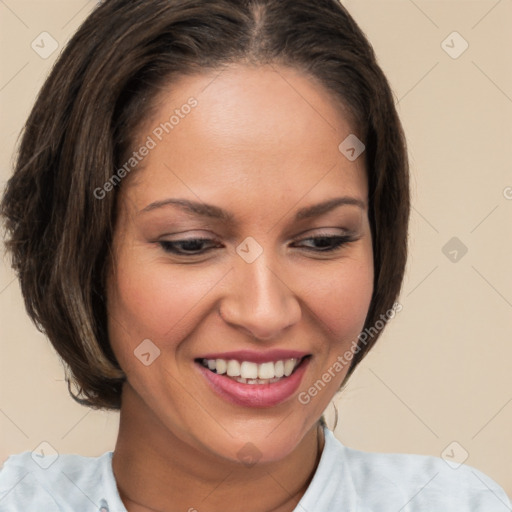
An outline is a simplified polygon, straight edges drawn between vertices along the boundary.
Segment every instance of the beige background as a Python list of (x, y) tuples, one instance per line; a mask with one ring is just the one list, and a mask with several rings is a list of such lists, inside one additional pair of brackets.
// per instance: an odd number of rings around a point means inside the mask
[[(344, 444), (369, 451), (404, 452), (440, 455), (445, 451), (456, 459), (468, 454), (467, 463), (490, 475), (512, 495), (512, 382), (510, 364), (512, 357), (512, 229), (512, 57), (512, 0), (450, 1), (414, 0), (351, 0), (346, 6), (367, 34), (392, 85), (409, 142), (412, 171), (413, 208), (410, 241), (411, 253), (401, 300), (404, 309), (392, 320), (379, 344), (356, 373), (342, 397), (337, 399), (340, 419), (335, 433)], [(46, 440), (60, 452), (98, 455), (114, 447), (119, 415), (83, 409), (69, 398), (60, 363), (49, 343), (38, 333), (26, 316), (17, 283), (4, 258), (0, 271), (0, 336), (1, 342), (0, 393), (0, 460), (10, 454), (33, 449)], [(95, 5), (94, 1), (75, 0), (55, 1), (1, 0), (0, 5), (0, 135), (1, 187), (9, 177), (16, 138), (57, 52), (43, 60), (30, 45), (44, 30), (59, 42), (59, 50)], [(453, 59), (440, 44), (455, 30), (470, 44), (463, 54)], [(453, 263), (441, 249), (455, 236), (469, 251)], [(451, 54), (463, 48), (461, 38), (450, 36), (446, 43)]]

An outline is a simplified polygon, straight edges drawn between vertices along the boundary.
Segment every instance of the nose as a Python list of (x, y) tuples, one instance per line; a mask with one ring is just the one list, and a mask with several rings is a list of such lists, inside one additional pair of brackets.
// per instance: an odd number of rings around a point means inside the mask
[(220, 305), (220, 316), (229, 324), (247, 332), (252, 336), (260, 340), (272, 340), (282, 336), (284, 330), (298, 322), (301, 317), (301, 309), (299, 301), (292, 287), (293, 283), (289, 283), (289, 272), (286, 277), (275, 264), (271, 265), (267, 258), (262, 255), (250, 264), (242, 260), (237, 261), (231, 275), (231, 284), (229, 292)]

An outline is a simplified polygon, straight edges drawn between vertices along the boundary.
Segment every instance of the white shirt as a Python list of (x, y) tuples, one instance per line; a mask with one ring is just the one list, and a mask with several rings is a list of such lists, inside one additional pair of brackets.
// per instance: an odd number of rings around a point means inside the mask
[[(317, 470), (306, 492), (294, 511), (299, 512), (511, 512), (512, 505), (502, 488), (481, 472), (467, 465), (462, 465), (455, 469), (441, 458), (419, 455), (370, 453), (348, 448), (341, 444), (328, 429), (324, 428), (325, 444)], [(112, 452), (107, 452), (99, 457), (87, 457), (71, 454), (58, 456), (48, 468), (44, 469), (53, 459), (28, 452), (9, 456), (0, 472), (0, 512), (127, 512), (118, 493), (112, 467)], [(191, 508), (201, 512), (201, 503), (191, 498)]]

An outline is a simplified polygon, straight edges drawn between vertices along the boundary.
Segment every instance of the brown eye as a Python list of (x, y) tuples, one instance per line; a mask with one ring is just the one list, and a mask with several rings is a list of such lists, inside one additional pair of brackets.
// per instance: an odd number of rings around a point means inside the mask
[[(162, 247), (164, 251), (169, 253), (186, 256), (190, 256), (199, 255), (204, 253), (218, 245), (214, 240), (203, 238), (192, 238), (190, 239), (172, 241), (159, 241), (158, 244)], [(210, 247), (204, 248), (206, 244), (210, 244)]]
[(341, 248), (348, 243), (356, 240), (356, 238), (352, 236), (319, 236), (307, 238), (300, 241), (301, 242), (307, 242), (312, 241), (315, 245), (312, 247), (304, 247), (308, 250), (319, 252), (325, 252), (334, 251)]

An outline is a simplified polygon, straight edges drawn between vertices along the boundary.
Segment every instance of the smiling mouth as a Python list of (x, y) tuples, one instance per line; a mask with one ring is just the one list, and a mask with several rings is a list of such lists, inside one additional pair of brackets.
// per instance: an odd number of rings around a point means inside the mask
[(286, 379), (291, 375), (303, 364), (305, 360), (311, 357), (309, 354), (301, 358), (291, 358), (274, 361), (265, 362), (260, 364), (250, 361), (240, 361), (233, 359), (196, 359), (196, 362), (215, 374), (227, 377), (239, 383), (254, 385), (271, 384)]

